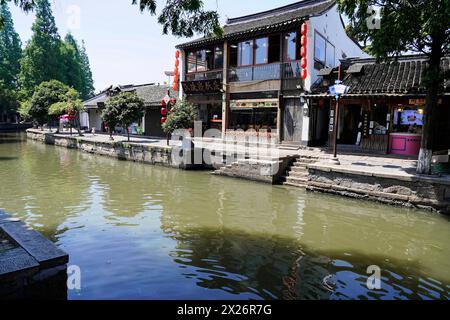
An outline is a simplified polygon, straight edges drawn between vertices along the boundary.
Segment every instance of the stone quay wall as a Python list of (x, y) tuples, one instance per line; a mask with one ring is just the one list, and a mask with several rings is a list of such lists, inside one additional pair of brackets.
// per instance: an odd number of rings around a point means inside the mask
[[(83, 152), (105, 156), (116, 158), (120, 160), (124, 160), (144, 163), (187, 170), (203, 168), (203, 165), (197, 166), (188, 161), (183, 161), (175, 163), (172, 156), (173, 148), (169, 146), (158, 146), (129, 142), (118, 142), (112, 141), (102, 142), (87, 138), (76, 136), (65, 136), (33, 129), (27, 130), (27, 138), (32, 140), (39, 141), (46, 144), (63, 147), (71, 149), (77, 149)], [(185, 156), (186, 159), (191, 157)]]
[(307, 189), (311, 191), (317, 191), (335, 194), (354, 198), (371, 200), (393, 205), (398, 205), (436, 211), (445, 214), (450, 214), (450, 180), (437, 177), (413, 176), (394, 176), (386, 174), (364, 172), (345, 169), (331, 168), (318, 165), (308, 165), (309, 175), (307, 185)]

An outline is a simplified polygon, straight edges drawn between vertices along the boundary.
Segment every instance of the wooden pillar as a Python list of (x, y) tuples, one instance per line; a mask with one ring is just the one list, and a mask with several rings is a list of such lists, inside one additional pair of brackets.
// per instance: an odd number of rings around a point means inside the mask
[(223, 78), (222, 83), (223, 81), (222, 104), (222, 139), (225, 139), (226, 131), (228, 127), (229, 123), (229, 108), (230, 96), (228, 82), (228, 78), (229, 56), (229, 49), (228, 42), (226, 41), (224, 42), (223, 55), (224, 59), (223, 64)]
[(277, 110), (277, 131), (278, 133), (277, 138), (277, 142), (279, 145), (282, 141), (283, 135), (283, 101), (284, 103), (283, 95), (278, 94), (280, 95), (278, 96), (279, 104)]

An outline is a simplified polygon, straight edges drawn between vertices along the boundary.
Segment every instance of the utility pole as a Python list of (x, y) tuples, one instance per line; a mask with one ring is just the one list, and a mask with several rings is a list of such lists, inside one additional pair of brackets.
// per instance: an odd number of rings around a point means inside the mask
[(342, 94), (346, 93), (349, 89), (346, 85), (342, 85), (341, 76), (341, 65), (339, 65), (338, 70), (338, 80), (336, 81), (334, 86), (330, 87), (330, 93), (334, 94), (336, 99), (334, 126), (333, 149), (333, 156), (332, 163), (338, 165), (340, 165), (339, 158), (338, 160), (337, 153), (337, 137), (339, 130), (338, 125), (339, 127), (339, 116), (340, 112), (339, 100)]

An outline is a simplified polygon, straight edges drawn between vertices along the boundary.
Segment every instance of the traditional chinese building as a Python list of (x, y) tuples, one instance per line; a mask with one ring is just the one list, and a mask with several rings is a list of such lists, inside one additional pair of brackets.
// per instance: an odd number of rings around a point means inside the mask
[(127, 85), (111, 86), (90, 99), (84, 102), (84, 107), (85, 111), (81, 115), (81, 125), (86, 129), (91, 130), (95, 128), (97, 132), (105, 132), (105, 126), (101, 118), (101, 113), (108, 98), (113, 94), (120, 92), (136, 92), (138, 96), (144, 100), (145, 108), (145, 114), (141, 122), (138, 124), (141, 129), (143, 134), (148, 136), (163, 137), (166, 135), (162, 130), (161, 119), (161, 102), (167, 94), (174, 96), (174, 92), (170, 90), (169, 86), (165, 85), (151, 84), (145, 84), (141, 85)]
[[(420, 151), (426, 93), (424, 73), (427, 66), (427, 57), (419, 55), (414, 56), (404, 56), (385, 63), (378, 63), (373, 59), (351, 59), (343, 60), (341, 66), (341, 82), (348, 87), (348, 92), (340, 98), (337, 137), (338, 146), (341, 150), (358, 151), (369, 153), (390, 154), (416, 157)], [(310, 141), (312, 146), (333, 146), (336, 109), (336, 101), (328, 92), (330, 86), (334, 84), (338, 77), (338, 68), (325, 68), (320, 71), (321, 80), (312, 87), (312, 94), (305, 95), (310, 99), (311, 111)], [(441, 89), (438, 105), (438, 123), (433, 123), (433, 128), (436, 132), (435, 150), (441, 150), (450, 149), (450, 84), (448, 80)], [(450, 57), (442, 59), (442, 68), (446, 73), (450, 68)]]
[(182, 86), (180, 94), (196, 105), (205, 129), (216, 128), (222, 132), (222, 137), (235, 134), (236, 130), (242, 129), (249, 135), (268, 135), (276, 141), (290, 144), (305, 145), (309, 144), (310, 110), (302, 94), (309, 91), (312, 85), (318, 78), (319, 71), (326, 67), (335, 67), (341, 59), (352, 57), (368, 57), (346, 34), (335, 0), (305, 0), (287, 6), (227, 20), (222, 37), (206, 37), (182, 44), (176, 47), (181, 51), (181, 76)]

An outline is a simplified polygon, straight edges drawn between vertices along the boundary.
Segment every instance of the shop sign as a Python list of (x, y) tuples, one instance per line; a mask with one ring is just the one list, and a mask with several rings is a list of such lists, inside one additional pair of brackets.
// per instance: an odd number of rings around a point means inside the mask
[(215, 79), (211, 80), (207, 80), (193, 81), (184, 82), (182, 83), (183, 89), (186, 94), (190, 94), (211, 93), (218, 93), (221, 91), (222, 87), (222, 83), (220, 79)]
[(425, 99), (409, 99), (409, 105), (425, 105), (426, 101)]
[(279, 107), (279, 103), (278, 99), (269, 99), (253, 100), (250, 99), (246, 100), (231, 100), (230, 103), (230, 107), (234, 109), (245, 108), (277, 108)]

